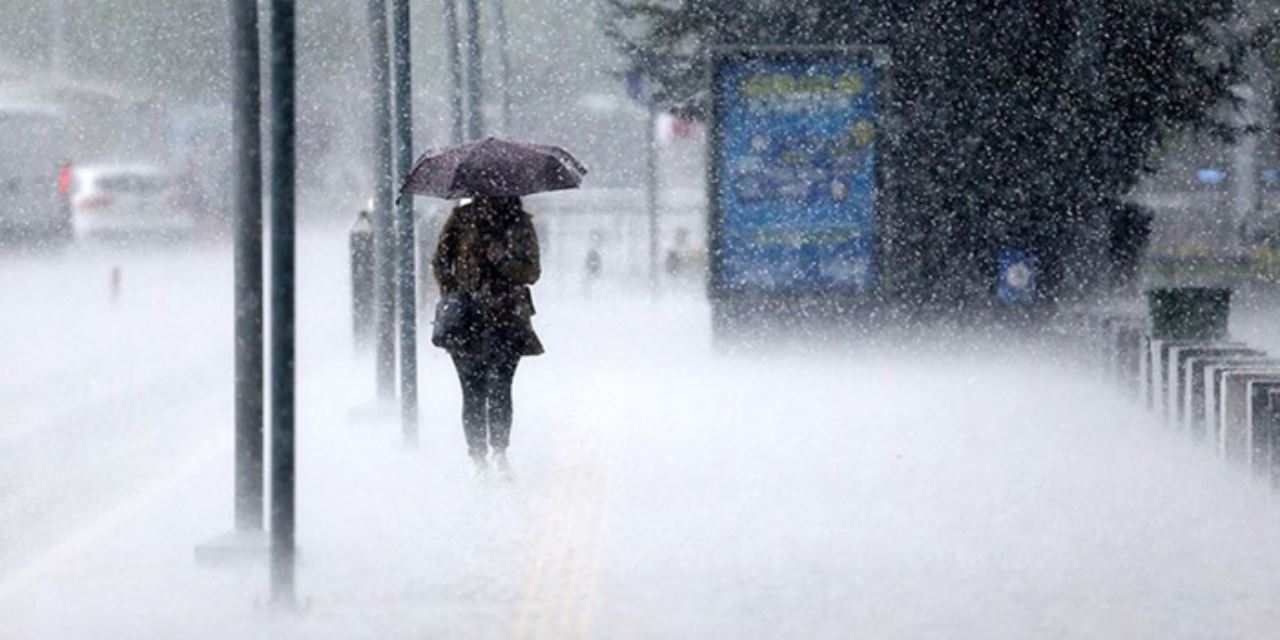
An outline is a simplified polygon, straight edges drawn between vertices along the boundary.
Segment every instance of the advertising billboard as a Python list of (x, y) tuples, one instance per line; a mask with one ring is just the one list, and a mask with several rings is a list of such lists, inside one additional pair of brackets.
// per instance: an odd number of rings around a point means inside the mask
[(879, 133), (877, 94), (881, 82), (880, 65), (870, 52), (861, 50), (743, 50), (721, 51), (714, 60), (712, 74), (711, 224), (713, 293), (732, 291), (759, 293), (864, 293), (874, 288), (877, 276), (877, 140)]

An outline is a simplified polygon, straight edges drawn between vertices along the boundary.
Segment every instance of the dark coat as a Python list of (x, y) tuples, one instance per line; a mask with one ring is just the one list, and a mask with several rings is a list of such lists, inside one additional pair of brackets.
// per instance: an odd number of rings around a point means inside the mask
[(443, 297), (458, 292), (467, 293), (480, 311), (462, 331), (466, 337), (460, 347), (450, 351), (486, 358), (495, 349), (511, 350), (520, 355), (540, 355), (544, 348), (532, 327), (531, 318), (535, 312), (529, 287), (539, 279), (541, 272), (538, 240), (530, 215), (519, 207), (494, 207), (479, 201), (454, 209), (441, 230), (432, 268)]

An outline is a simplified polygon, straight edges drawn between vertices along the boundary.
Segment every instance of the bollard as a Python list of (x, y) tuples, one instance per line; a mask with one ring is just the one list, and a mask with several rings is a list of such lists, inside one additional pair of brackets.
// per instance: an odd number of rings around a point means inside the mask
[(1226, 459), (1255, 466), (1255, 444), (1258, 434), (1254, 433), (1251, 415), (1253, 386), (1261, 383), (1280, 384), (1280, 367), (1273, 366), (1231, 370), (1223, 373), (1220, 391), (1220, 426), (1219, 451)]
[(1248, 358), (1263, 357), (1263, 353), (1241, 344), (1229, 343), (1218, 343), (1209, 345), (1179, 349), (1174, 358), (1175, 370), (1174, 387), (1174, 419), (1176, 427), (1188, 429), (1193, 436), (1203, 436), (1202, 425), (1197, 418), (1198, 412), (1202, 411), (1204, 399), (1204, 367), (1209, 364)]
[(1265, 380), (1263, 381), (1249, 381), (1246, 386), (1246, 395), (1248, 402), (1246, 420), (1251, 436), (1251, 459), (1253, 471), (1259, 475), (1268, 474), (1274, 469), (1275, 459), (1273, 454), (1276, 441), (1271, 400), (1273, 394), (1280, 390), (1280, 381)]
[(1213, 366), (1236, 366), (1268, 359), (1263, 352), (1246, 349), (1236, 353), (1217, 353), (1191, 358), (1188, 363), (1186, 394), (1184, 398), (1184, 412), (1191, 434), (1203, 440), (1207, 434), (1214, 434), (1211, 430), (1212, 425), (1208, 420), (1208, 382)]
[(1268, 395), (1268, 402), (1267, 419), (1272, 435), (1270, 439), (1271, 449), (1269, 453), (1270, 464), (1270, 483), (1273, 489), (1280, 489), (1280, 465), (1276, 465), (1280, 457), (1280, 435), (1280, 390), (1272, 390)]
[(1088, 350), (1096, 360), (1096, 365), (1105, 371), (1109, 371), (1112, 361), (1112, 353), (1107, 336), (1109, 329), (1110, 317), (1100, 316), (1096, 313), (1085, 310), (1077, 310), (1072, 315), (1071, 322), (1080, 326), (1084, 333), (1082, 337), (1088, 341)]
[[(1105, 372), (1110, 376), (1115, 378), (1117, 383), (1123, 387), (1129, 386), (1131, 375), (1136, 385), (1138, 349), (1139, 345), (1136, 339), (1140, 334), (1144, 323), (1141, 318), (1125, 313), (1112, 313), (1103, 316), (1100, 322), (1101, 338), (1101, 350)], [(1130, 372), (1130, 362), (1134, 363)]]
[(1260, 373), (1280, 371), (1280, 360), (1265, 358), (1250, 359), (1246, 358), (1236, 362), (1222, 362), (1206, 365), (1204, 374), (1205, 394), (1203, 415), (1209, 442), (1213, 444), (1218, 453), (1225, 458), (1227, 450), (1227, 442), (1232, 438), (1225, 431), (1226, 403), (1224, 398), (1228, 375), (1236, 373)]
[(360, 211), (352, 225), (349, 232), (349, 243), (351, 274), (352, 320), (354, 342), (358, 349), (367, 349), (371, 343), (374, 323), (374, 257), (372, 220), (368, 211)]
[(1140, 405), (1149, 410), (1152, 409), (1153, 386), (1152, 365), (1152, 351), (1153, 347), (1150, 333), (1144, 331), (1139, 338), (1139, 389), (1138, 398)]
[(1129, 324), (1119, 330), (1116, 338), (1118, 355), (1117, 374), (1123, 390), (1130, 398), (1135, 399), (1139, 396), (1139, 385), (1141, 373), (1142, 341), (1143, 327), (1137, 324)]
[(1188, 380), (1186, 373), (1186, 367), (1191, 358), (1219, 353), (1229, 353), (1233, 350), (1244, 350), (1248, 348), (1241, 343), (1225, 342), (1169, 342), (1166, 364), (1167, 368), (1165, 375), (1169, 388), (1163, 413), (1173, 426), (1182, 428), (1184, 420), (1183, 408), (1186, 384)]
[(1171, 408), (1175, 395), (1174, 380), (1176, 376), (1174, 359), (1179, 350), (1205, 346), (1207, 343), (1197, 340), (1165, 340), (1151, 339), (1151, 365), (1150, 370), (1152, 397), (1148, 407), (1155, 411), (1163, 424), (1168, 427), (1172, 413)]

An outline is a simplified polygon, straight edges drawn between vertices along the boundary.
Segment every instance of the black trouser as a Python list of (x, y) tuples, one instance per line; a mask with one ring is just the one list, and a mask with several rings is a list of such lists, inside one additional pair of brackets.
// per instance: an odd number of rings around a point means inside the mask
[(451, 354), (460, 380), (463, 398), (463, 425), (469, 451), (472, 456), (482, 456), (487, 454), (490, 444), (495, 450), (504, 449), (508, 446), (512, 421), (512, 383), (520, 355), (512, 350), (496, 349), (488, 357), (459, 353)]

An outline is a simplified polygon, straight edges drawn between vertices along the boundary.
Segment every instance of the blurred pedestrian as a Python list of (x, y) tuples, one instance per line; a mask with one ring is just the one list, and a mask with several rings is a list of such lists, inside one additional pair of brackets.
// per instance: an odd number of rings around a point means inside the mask
[(665, 265), (668, 275), (674, 277), (679, 276), (684, 269), (689, 261), (689, 256), (690, 250), (688, 246), (688, 240), (689, 234), (687, 228), (680, 227), (675, 230), (673, 246), (669, 249), (665, 259)]
[(441, 230), (432, 269), (441, 290), (432, 342), (450, 353), (460, 381), (463, 398), (462, 419), (467, 445), (479, 476), (488, 474), (490, 449), (494, 466), (505, 476), (509, 476), (507, 457), (513, 415), (512, 400), (513, 379), (520, 357), (543, 354), (543, 347), (532, 326), (533, 307), (530, 286), (538, 280), (541, 272), (538, 241), (532, 220), (517, 197), (478, 197), (452, 211)]
[(110, 282), (109, 286), (110, 296), (110, 300), (113, 305), (119, 300), (122, 288), (122, 271), (120, 266), (117, 265), (112, 267), (110, 274)]
[(603, 232), (599, 229), (594, 229), (590, 232), (588, 247), (585, 258), (583, 288), (584, 296), (590, 298), (596, 281), (600, 279), (604, 267), (602, 250), (603, 238)]

